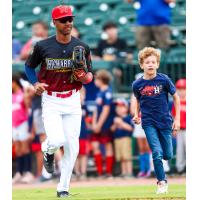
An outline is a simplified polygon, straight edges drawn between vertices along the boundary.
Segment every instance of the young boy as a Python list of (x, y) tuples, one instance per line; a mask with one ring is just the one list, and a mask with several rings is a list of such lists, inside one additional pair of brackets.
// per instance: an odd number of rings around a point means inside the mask
[[(152, 152), (155, 173), (158, 181), (157, 184), (158, 188), (156, 193), (159, 194), (168, 193), (168, 186), (165, 174), (163, 167), (162, 159), (167, 160), (171, 159), (173, 154), (172, 143), (172, 130), (175, 136), (180, 127), (180, 102), (179, 97), (176, 92), (176, 88), (167, 75), (156, 72), (159, 67), (160, 61), (160, 51), (150, 47), (146, 47), (140, 51), (138, 57), (139, 64), (144, 73), (142, 77), (133, 82), (132, 87), (134, 94), (136, 98), (136, 103), (133, 121), (137, 124), (141, 123), (140, 122), (139, 113), (141, 109), (142, 119), (142, 126), (144, 130), (150, 147)], [(173, 96), (174, 105), (176, 112), (176, 116), (174, 117), (174, 121), (172, 124), (172, 117), (169, 110), (168, 105), (168, 92)]]
[(110, 86), (110, 84), (112, 77), (110, 73), (108, 71), (104, 70), (98, 70), (96, 73), (95, 81), (95, 85), (101, 90), (97, 93), (96, 104), (96, 109), (93, 114), (93, 118), (92, 127), (93, 134), (91, 136), (92, 147), (98, 175), (101, 176), (103, 175), (103, 158), (101, 153), (100, 144), (106, 145), (105, 146), (105, 155), (106, 171), (105, 176), (108, 177), (112, 177), (112, 169), (114, 160), (113, 153), (112, 138), (112, 134), (110, 128), (112, 124), (114, 116), (114, 112), (112, 104), (113, 99), (112, 94), (112, 90)]
[(116, 108), (115, 110), (117, 115), (114, 119), (113, 124), (110, 129), (114, 132), (113, 136), (114, 140), (115, 154), (116, 161), (120, 162), (121, 166), (121, 173), (123, 178), (132, 178), (132, 169), (133, 171), (132, 164), (132, 146), (131, 139), (134, 125), (130, 115), (129, 114), (129, 107), (128, 102), (124, 99), (117, 99), (116, 102)]

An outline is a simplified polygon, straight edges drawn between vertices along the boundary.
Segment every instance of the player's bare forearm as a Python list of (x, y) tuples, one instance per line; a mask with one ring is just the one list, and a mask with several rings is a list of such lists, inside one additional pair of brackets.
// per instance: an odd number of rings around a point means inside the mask
[(133, 120), (136, 124), (140, 124), (141, 120), (139, 116), (140, 108), (139, 102), (136, 97), (134, 100), (134, 115)]
[(134, 115), (135, 101), (135, 96), (133, 95), (131, 96), (130, 105), (130, 113), (133, 117)]
[(123, 121), (121, 124), (121, 128), (127, 131), (133, 131), (133, 127), (129, 124)]
[(176, 92), (173, 96), (173, 98), (175, 110), (176, 116), (175, 114), (175, 119), (180, 121), (180, 99), (177, 93)]
[[(32, 97), (27, 93), (29, 92), (24, 92), (24, 103), (27, 110), (30, 108), (32, 101)], [(25, 91), (26, 91), (26, 90), (25, 89)]]
[(134, 108), (135, 106), (134, 112), (134, 116), (137, 116), (138, 118), (140, 110), (139, 100), (138, 102), (137, 98), (135, 98), (134, 103)]
[(93, 113), (92, 118), (92, 126), (96, 124), (97, 118), (97, 112), (96, 109)]
[(99, 118), (97, 122), (97, 125), (101, 128), (106, 120), (110, 112), (110, 106), (109, 105), (105, 105), (104, 107), (103, 105), (102, 113), (101, 113)]
[(113, 133), (116, 129), (116, 125), (114, 123), (111, 127), (111, 131), (113, 131)]
[(180, 99), (177, 93), (176, 92), (173, 96), (174, 105), (175, 111), (176, 114), (174, 118), (174, 122), (172, 127), (174, 136), (175, 136), (177, 132), (180, 128)]

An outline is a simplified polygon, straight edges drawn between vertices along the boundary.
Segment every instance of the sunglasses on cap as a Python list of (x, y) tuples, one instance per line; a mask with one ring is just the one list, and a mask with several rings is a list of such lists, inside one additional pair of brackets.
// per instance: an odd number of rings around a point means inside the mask
[(65, 17), (63, 18), (57, 19), (59, 22), (65, 24), (63, 23), (70, 22), (70, 24), (73, 20), (73, 17)]

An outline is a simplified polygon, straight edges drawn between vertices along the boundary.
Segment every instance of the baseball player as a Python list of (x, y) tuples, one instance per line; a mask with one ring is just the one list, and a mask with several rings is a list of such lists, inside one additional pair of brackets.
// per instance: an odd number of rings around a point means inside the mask
[[(154, 167), (156, 176), (158, 181), (157, 184), (158, 188), (156, 193), (159, 194), (168, 193), (168, 185), (163, 166), (162, 159), (167, 160), (171, 159), (173, 155), (172, 140), (172, 130), (175, 136), (180, 127), (180, 101), (176, 91), (176, 88), (167, 75), (159, 73), (157, 71), (160, 61), (160, 52), (152, 47), (146, 47), (139, 52), (138, 58), (140, 66), (144, 71), (144, 75), (140, 78), (133, 82), (132, 86), (135, 97), (135, 110), (133, 119), (137, 125), (140, 121), (139, 112), (141, 108), (142, 120), (142, 126), (144, 130), (150, 147), (152, 152)], [(172, 121), (172, 117), (169, 110), (168, 103), (168, 94), (172, 94), (176, 113), (173, 124)]]
[[(79, 151), (79, 138), (81, 122), (81, 107), (79, 90), (81, 89), (82, 85), (91, 82), (93, 77), (91, 63), (90, 50), (88, 46), (75, 37), (71, 36), (74, 16), (70, 7), (66, 5), (60, 5), (52, 9), (52, 17), (56, 30), (56, 35), (50, 37), (44, 40), (37, 42), (32, 53), (27, 60), (25, 64), (25, 71), (29, 81), (33, 84), (36, 94), (42, 95), (42, 114), (45, 131), (47, 136), (46, 140), (42, 143), (42, 149), (44, 157), (44, 166), (49, 173), (54, 173), (54, 154), (62, 145), (64, 149), (64, 154), (62, 160), (61, 174), (60, 181), (57, 187), (57, 197), (64, 198), (69, 196), (69, 186), (73, 168)], [(35, 68), (40, 65), (38, 76), (36, 76)]]

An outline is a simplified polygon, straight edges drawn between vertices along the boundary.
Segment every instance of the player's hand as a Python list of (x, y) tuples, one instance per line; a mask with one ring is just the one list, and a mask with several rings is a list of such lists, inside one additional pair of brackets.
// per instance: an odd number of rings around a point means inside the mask
[[(83, 84), (87, 84), (91, 82), (93, 80), (93, 76), (91, 72), (86, 73), (83, 77), (81, 77), (76, 81), (79, 81), (83, 83)], [(83, 73), (84, 75), (84, 72)]]
[(101, 129), (101, 128), (98, 124), (94, 124), (96, 125), (93, 125), (92, 129), (95, 134), (96, 134), (100, 133)]
[(115, 117), (114, 119), (114, 123), (118, 128), (120, 126), (123, 121), (120, 117)]
[(141, 118), (137, 116), (134, 116), (132, 120), (133, 120), (135, 124), (140, 124), (141, 122)]
[(179, 120), (175, 119), (174, 120), (172, 127), (173, 132), (172, 132), (174, 137), (176, 137), (177, 133), (180, 129), (180, 120), (178, 119)]
[(46, 83), (41, 83), (37, 82), (33, 85), (34, 87), (35, 93), (38, 95), (40, 95), (45, 91), (48, 86)]

